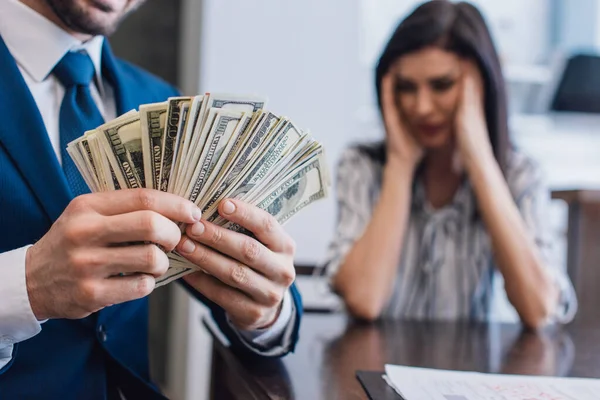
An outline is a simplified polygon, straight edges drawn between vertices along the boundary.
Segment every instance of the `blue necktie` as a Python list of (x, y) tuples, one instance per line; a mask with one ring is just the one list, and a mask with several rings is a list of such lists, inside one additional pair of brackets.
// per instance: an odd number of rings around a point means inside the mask
[(61, 105), (59, 122), (60, 136), (60, 146), (63, 170), (72, 193), (74, 197), (82, 194), (89, 193), (89, 189), (66, 150), (68, 143), (82, 136), (85, 131), (94, 129), (105, 122), (91, 95), (90, 86), (95, 73), (95, 69), (92, 61), (87, 53), (79, 52), (68, 52), (54, 68), (53, 73), (65, 88), (65, 94)]

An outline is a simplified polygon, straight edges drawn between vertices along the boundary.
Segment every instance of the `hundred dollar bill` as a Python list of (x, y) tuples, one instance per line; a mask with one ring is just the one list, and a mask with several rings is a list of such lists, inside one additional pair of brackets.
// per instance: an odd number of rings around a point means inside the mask
[(86, 136), (94, 162), (96, 166), (98, 180), (104, 191), (119, 189), (120, 187), (112, 170), (104, 151), (100, 143), (98, 132), (95, 132)]
[[(265, 194), (271, 192), (280, 184), (282, 176), (286, 176), (301, 165), (316, 157), (324, 151), (321, 145), (312, 139), (308, 133), (304, 133), (300, 141), (293, 146), (287, 153), (266, 175), (266, 176), (254, 185), (246, 192), (241, 196), (234, 196), (250, 204), (257, 204)], [(208, 220), (220, 226), (225, 225), (228, 221), (218, 215), (218, 212), (212, 213), (206, 212)]]
[(209, 110), (204, 124), (199, 133), (199, 139), (194, 149), (190, 149), (188, 156), (188, 160), (185, 165), (183, 177), (179, 178), (177, 187), (175, 193), (183, 197), (187, 197), (188, 191), (194, 177), (206, 144), (208, 137), (212, 131), (219, 109), (212, 109)]
[(175, 175), (173, 186), (171, 192), (176, 193), (178, 190), (183, 173), (182, 171), (189, 167), (186, 163), (188, 152), (190, 147), (190, 143), (193, 139), (193, 134), (203, 111), (204, 100), (205, 96), (201, 95), (193, 98), (189, 110), (189, 115), (186, 119), (186, 122), (183, 133), (181, 137), (177, 152), (175, 156), (175, 165), (173, 175)]
[(106, 181), (106, 176), (104, 172), (105, 162), (108, 164), (105, 154), (100, 147), (99, 137), (101, 136), (101, 128), (103, 128), (127, 119), (136, 114), (135, 110), (131, 110), (107, 124), (102, 125), (96, 129), (86, 131), (83, 136), (75, 140), (68, 144), (67, 149), (78, 150), (73, 154), (72, 152), (68, 153), (76, 157), (82, 170), (82, 174), (86, 180), (91, 180), (88, 184), (93, 191), (101, 191), (114, 189), (114, 185), (107, 185)]
[(192, 134), (192, 138), (190, 141), (190, 147), (183, 163), (188, 169), (184, 174), (182, 179), (177, 182), (175, 192), (183, 196), (189, 187), (194, 172), (204, 148), (203, 144), (207, 141), (207, 136), (211, 129), (206, 130), (206, 126), (210, 127), (214, 117), (215, 109), (224, 109), (232, 111), (251, 113), (256, 112), (264, 107), (266, 103), (266, 99), (259, 97), (251, 97), (214, 93), (207, 93), (204, 97), (196, 126)]
[(88, 140), (94, 159), (99, 161), (95, 164), (101, 167), (97, 170), (102, 173), (101, 177), (107, 190), (117, 190), (122, 189), (116, 174), (109, 161), (108, 154), (101, 142), (101, 136), (100, 132), (98, 132), (88, 137)]
[(224, 146), (217, 150), (217, 153), (212, 159), (208, 168), (207, 178), (202, 186), (203, 186), (196, 202), (199, 206), (205, 197), (207, 192), (218, 177), (221, 171), (227, 169), (226, 163), (234, 146), (239, 145), (239, 139), (243, 136), (245, 127), (246, 129), (251, 118), (248, 114), (243, 113), (237, 125)]
[(255, 129), (249, 133), (249, 137), (240, 150), (237, 157), (233, 160), (226, 174), (222, 176), (221, 180), (215, 190), (208, 195), (208, 200), (200, 207), (204, 210), (210, 209), (214, 205), (222, 198), (222, 194), (234, 184), (238, 179), (243, 169), (246, 168), (258, 151), (264, 147), (264, 144), (270, 136), (269, 135), (276, 127), (280, 121), (280, 118), (271, 112), (265, 112), (259, 119)]
[[(88, 172), (93, 175), (97, 185), (97, 191), (103, 191), (108, 190), (105, 182), (102, 167), (102, 162), (100, 158), (91, 134), (97, 132), (95, 130), (86, 132), (84, 136), (78, 140), (70, 143), (68, 146), (78, 147), (84, 158), (90, 158), (86, 161), (86, 165), (89, 170)], [(85, 148), (81, 145), (85, 141), (86, 145)], [(93, 164), (93, 167), (89, 166)]]
[(327, 168), (327, 162), (323, 153), (303, 164), (289, 175), (283, 179), (279, 186), (261, 201), (257, 203), (257, 207), (263, 209), (276, 218), (279, 223), (283, 225), (292, 217), (303, 208), (316, 201), (324, 198), (328, 196)]
[[(279, 130), (268, 144), (264, 152), (247, 168), (240, 174), (241, 180), (233, 185), (231, 189), (221, 195), (219, 201), (226, 197), (236, 198), (241, 199), (259, 183), (277, 163), (302, 137), (302, 132), (291, 122), (287, 121)], [(208, 222), (212, 222), (219, 217), (218, 210), (218, 200), (206, 212)]]
[(198, 164), (192, 176), (192, 179), (185, 197), (191, 201), (196, 202), (209, 177), (212, 168), (215, 166), (226, 147), (231, 137), (240, 123), (245, 113), (226, 110), (218, 110), (210, 133), (209, 134)]
[(237, 159), (242, 153), (243, 149), (253, 134), (260, 120), (265, 115), (261, 110), (255, 113), (250, 117), (241, 122), (237, 129), (239, 132), (234, 133), (229, 145), (215, 169), (215, 173), (211, 177), (210, 181), (203, 191), (202, 198), (198, 205), (202, 209), (207, 202), (220, 186), (233, 167)]
[[(245, 112), (251, 114), (265, 107), (266, 103), (266, 99), (261, 97), (253, 97), (219, 93), (207, 93), (204, 97), (203, 102), (198, 120), (198, 124), (201, 128), (205, 124), (210, 109), (224, 109), (232, 111)], [(194, 139), (201, 139), (198, 135), (194, 134)], [(196, 144), (192, 139), (191, 144)], [(196, 164), (192, 162), (191, 164)]]
[(76, 167), (82, 176), (85, 182), (92, 192), (97, 191), (97, 185), (95, 181), (95, 177), (91, 174), (90, 169), (88, 169), (84, 159), (85, 156), (81, 153), (78, 143), (70, 143), (67, 147), (67, 152), (71, 158)]
[(199, 106), (198, 113), (195, 124), (188, 141), (189, 143), (186, 153), (180, 163), (181, 173), (177, 178), (175, 193), (183, 195), (187, 189), (191, 175), (196, 166), (205, 142), (215, 117), (215, 111), (207, 106), (210, 101), (210, 94), (205, 94)]
[(295, 126), (291, 121), (282, 128), (281, 132), (276, 139), (265, 153), (263, 157), (246, 176), (240, 185), (238, 189), (234, 192), (236, 196), (241, 196), (250, 191), (252, 187), (260, 183), (288, 152), (302, 139), (303, 135), (302, 131)]
[(116, 125), (138, 114), (136, 110), (130, 110), (130, 111), (96, 128), (96, 129), (85, 132), (84, 136), (88, 141), (93, 160), (96, 167), (98, 179), (105, 190), (117, 190), (122, 188), (117, 178), (117, 174), (110, 164), (108, 153), (104, 144), (102, 129), (110, 125)]
[(166, 122), (162, 145), (162, 155), (160, 175), (160, 184), (159, 189), (162, 191), (167, 191), (169, 184), (169, 179), (173, 168), (174, 156), (178, 142), (180, 130), (179, 129), (183, 111), (184, 105), (188, 105), (192, 102), (192, 97), (175, 97), (173, 98), (169, 98)]
[(109, 162), (119, 182), (119, 187), (130, 188), (140, 188), (145, 187), (145, 180), (140, 120), (137, 112), (126, 118), (122, 119), (118, 119), (103, 125), (99, 130), (101, 143), (108, 157)]
[[(299, 166), (282, 179), (275, 189), (268, 192), (261, 200), (256, 203), (257, 207), (266, 211), (270, 214), (275, 217), (278, 222), (283, 225), (303, 208), (316, 201), (326, 197), (328, 195), (327, 172), (327, 165), (323, 151)], [(246, 233), (242, 227), (236, 224), (230, 222), (225, 225), (227, 229)]]
[(321, 146), (312, 139), (308, 133), (304, 133), (302, 137), (268, 172), (259, 180), (255, 181), (250, 189), (239, 198), (248, 202), (253, 203), (265, 193), (273, 190), (273, 185), (277, 185), (282, 176), (285, 176), (304, 162), (310, 158), (314, 157), (323, 150)]
[(243, 96), (219, 93), (212, 93), (208, 95), (207, 104), (208, 109), (213, 108), (217, 108), (243, 112), (252, 113), (264, 108), (266, 103), (266, 99), (261, 97)]
[(174, 189), (178, 165), (179, 159), (178, 161), (178, 156), (181, 150), (183, 137), (186, 129), (189, 122), (189, 113), (191, 104), (184, 103), (181, 108), (181, 115), (179, 119), (179, 123), (177, 129), (177, 138), (173, 152), (173, 159), (171, 167), (171, 171), (169, 175), (168, 186), (166, 191), (172, 193)]
[(88, 139), (84, 135), (84, 137), (73, 145), (78, 148), (80, 153), (83, 157), (84, 162), (86, 167), (94, 182), (95, 191), (99, 191), (101, 187), (100, 182), (98, 178), (98, 172), (93, 158), (92, 153)]
[(140, 106), (140, 118), (144, 163), (144, 169), (146, 188), (157, 189), (160, 187), (160, 173), (162, 158), (162, 146), (163, 138), (166, 122), (166, 116), (168, 104), (165, 102), (161, 103), (156, 103)]

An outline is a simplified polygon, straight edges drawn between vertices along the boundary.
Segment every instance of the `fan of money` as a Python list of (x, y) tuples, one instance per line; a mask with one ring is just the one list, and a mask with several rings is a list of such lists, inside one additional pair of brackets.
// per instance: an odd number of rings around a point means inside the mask
[[(92, 192), (97, 192), (130, 188), (149, 188), (176, 194), (192, 201), (202, 209), (204, 219), (229, 229), (243, 231), (240, 227), (222, 218), (217, 211), (218, 202), (227, 197), (245, 201), (267, 211), (283, 224), (306, 206), (329, 195), (330, 178), (323, 147), (306, 132), (300, 129), (287, 117), (279, 116), (265, 109), (266, 100), (258, 97), (215, 94), (208, 93), (193, 97), (172, 97), (165, 102), (144, 105), (90, 131), (68, 145), (67, 150)], [(166, 274), (156, 280), (156, 286), (160, 286), (200, 269), (175, 253), (169, 253), (170, 267)]]

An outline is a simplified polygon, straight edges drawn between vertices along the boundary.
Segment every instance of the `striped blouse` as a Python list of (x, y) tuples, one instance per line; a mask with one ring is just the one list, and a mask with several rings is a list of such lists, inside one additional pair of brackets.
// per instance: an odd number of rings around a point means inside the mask
[[(383, 318), (401, 318), (446, 320), (463, 319), (514, 322), (519, 320), (518, 314), (507, 298), (503, 278), (495, 264), (490, 238), (481, 219), (477, 217), (475, 196), (467, 178), (462, 182), (451, 203), (436, 210), (427, 202), (423, 185), (415, 178), (409, 221), (391, 297), (382, 314)], [(329, 276), (334, 276), (346, 255), (367, 226), (378, 199), (382, 182), (383, 164), (362, 147), (351, 147), (342, 154), (337, 170), (337, 188), (338, 218), (336, 232), (326, 256), (326, 271)], [(510, 191), (527, 226), (534, 237), (545, 266), (560, 291), (560, 303), (553, 321), (565, 323), (572, 319), (577, 309), (576, 297), (570, 280), (553, 255), (552, 236), (548, 223), (549, 190), (544, 183), (539, 167), (522, 153), (513, 150), (507, 162), (506, 177)]]

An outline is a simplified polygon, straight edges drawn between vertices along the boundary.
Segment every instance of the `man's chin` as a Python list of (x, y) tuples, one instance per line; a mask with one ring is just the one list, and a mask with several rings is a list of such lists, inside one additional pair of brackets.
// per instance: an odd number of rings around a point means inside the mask
[(118, 26), (120, 21), (116, 21), (114, 22), (103, 19), (93, 19), (91, 18), (86, 20), (81, 20), (73, 23), (69, 23), (68, 26), (69, 28), (78, 33), (93, 36), (101, 35), (108, 36), (115, 32)]
[(88, 35), (110, 35), (115, 31), (119, 24), (134, 7), (127, 7), (127, 3), (117, 2), (109, 0), (90, 0), (86, 1), (68, 0), (46, 0), (57, 16), (63, 22), (66, 27), (75, 32)]

